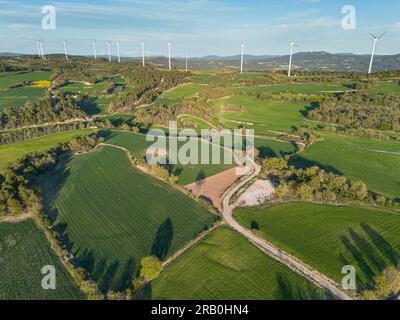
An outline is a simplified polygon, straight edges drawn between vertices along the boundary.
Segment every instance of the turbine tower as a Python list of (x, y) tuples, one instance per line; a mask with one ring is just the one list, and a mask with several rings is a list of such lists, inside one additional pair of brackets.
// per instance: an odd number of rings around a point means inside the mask
[(289, 62), (288, 73), (288, 77), (290, 77), (291, 76), (292, 62), (294, 47), (298, 47), (298, 45), (296, 43), (292, 42), (290, 44), (290, 55)]
[(145, 66), (145, 46), (144, 42), (141, 42), (142, 58), (142, 62), (144, 68)]
[(168, 54), (169, 66), (169, 70), (171, 70), (171, 66), (172, 68), (171, 63), (171, 43), (168, 43)]
[(92, 41), (94, 53), (94, 59), (97, 60), (97, 54), (96, 45), (96, 41), (94, 40)]
[(107, 43), (107, 45), (109, 62), (111, 62), (111, 42), (109, 41), (107, 41), (106, 45)]
[(37, 48), (38, 50), (38, 54), (39, 58), (42, 58), (42, 54), (41, 49), (40, 41), (36, 41)]
[(373, 39), (373, 49), (371, 57), (369, 69), (368, 74), (371, 74), (372, 70), (373, 62), (376, 51), (378, 44), (379, 40), (388, 32), (386, 31), (378, 37), (373, 34), (371, 34), (371, 35)]
[(119, 64), (121, 62), (120, 55), (120, 46), (118, 41), (116, 44), (117, 52), (118, 60)]
[(64, 51), (66, 60), (68, 60), (67, 44), (67, 41), (64, 39), (63, 38)]
[(241, 44), (241, 74), (243, 74), (243, 70), (244, 58), (244, 44)]
[(45, 59), (44, 44), (43, 40), (42, 39), (39, 43), (41, 53), (42, 59)]

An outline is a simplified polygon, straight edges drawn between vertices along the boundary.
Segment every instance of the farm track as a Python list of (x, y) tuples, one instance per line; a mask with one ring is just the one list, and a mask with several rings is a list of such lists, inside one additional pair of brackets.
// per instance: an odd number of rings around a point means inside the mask
[(213, 226), (209, 229), (200, 234), (197, 238), (194, 239), (189, 242), (184, 246), (173, 254), (173, 255), (163, 262), (163, 267), (164, 269), (179, 258), (180, 256), (199, 242), (216, 229), (224, 224), (224, 222), (218, 222)]
[(332, 295), (341, 300), (352, 300), (352, 298), (337, 288), (336, 283), (331, 279), (320, 273), (301, 261), (293, 257), (289, 254), (262, 238), (259, 237), (241, 225), (234, 219), (232, 215), (235, 204), (231, 205), (229, 204), (232, 196), (244, 186), (258, 176), (261, 171), (261, 167), (254, 163), (254, 171), (245, 179), (228, 191), (222, 201), (222, 214), (227, 224), (246, 238), (265, 254), (287, 266), (289, 268), (332, 294)]

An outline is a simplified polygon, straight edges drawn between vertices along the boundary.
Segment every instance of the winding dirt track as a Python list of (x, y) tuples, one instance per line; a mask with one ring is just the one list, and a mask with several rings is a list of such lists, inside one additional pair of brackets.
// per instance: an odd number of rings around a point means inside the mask
[(343, 300), (352, 300), (352, 298), (342, 291), (338, 289), (334, 281), (302, 262), (296, 259), (287, 253), (267, 241), (263, 238), (258, 237), (249, 230), (245, 228), (234, 219), (232, 215), (235, 204), (230, 205), (230, 200), (235, 193), (245, 185), (258, 176), (261, 170), (260, 166), (254, 163), (253, 173), (251, 174), (245, 179), (228, 191), (222, 201), (222, 214), (227, 224), (251, 242), (263, 252), (272, 258), (280, 262), (314, 283), (318, 286), (326, 290), (338, 299)]

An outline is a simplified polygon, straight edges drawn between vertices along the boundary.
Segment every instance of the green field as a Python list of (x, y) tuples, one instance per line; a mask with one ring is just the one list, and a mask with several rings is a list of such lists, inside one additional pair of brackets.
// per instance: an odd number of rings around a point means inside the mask
[(280, 299), (290, 300), (295, 299), (323, 299), (328, 296), (300, 276), (294, 273), (286, 267), (265, 255), (235, 231), (224, 227), (220, 227), (195, 246), (188, 251), (164, 271), (159, 278), (154, 281), (139, 294), (138, 298), (161, 300), (184, 299), (207, 300), (240, 300), (263, 299), (271, 300)]
[(28, 87), (14, 88), (12, 89), (9, 87), (18, 83), (45, 80), (50, 80), (50, 72), (30, 72), (28, 73), (12, 73), (5, 76), (0, 76), (0, 111), (1, 113), (4, 109), (12, 107), (19, 108), (24, 106), (26, 102), (30, 101), (34, 101), (41, 97), (43, 97), (47, 89), (42, 88), (32, 87)]
[(29, 87), (22, 87), (24, 88), (4, 89), (0, 89), (0, 112), (8, 108), (12, 107), (19, 108), (24, 106), (26, 102), (30, 101), (34, 101), (45, 95), (46, 89), (41, 88)]
[(396, 266), (400, 261), (400, 215), (377, 210), (354, 207), (339, 207), (323, 205), (300, 203), (288, 203), (261, 210), (253, 209), (239, 209), (235, 211), (235, 216), (241, 224), (249, 228), (257, 224), (262, 236), (333, 279), (340, 282), (343, 277), (341, 273), (342, 267), (346, 265), (353, 265), (357, 272), (357, 282), (359, 287), (365, 287), (376, 275), (381, 273), (387, 266), (392, 265)]
[(287, 93), (288, 92), (303, 94), (317, 94), (327, 92), (338, 92), (350, 90), (348, 84), (327, 84), (309, 83), (307, 84), (290, 84), (257, 86), (235, 87), (229, 87), (223, 89), (229, 94), (239, 94), (243, 93), (248, 94), (257, 95), (265, 92), (275, 94)]
[(382, 81), (379, 85), (375, 86), (365, 92), (370, 93), (378, 93), (396, 95), (400, 95), (400, 86), (396, 80), (396, 82), (390, 81)]
[[(57, 215), (58, 229), (62, 233), (65, 242), (85, 268), (91, 272), (103, 291), (114, 290), (122, 290), (130, 286), (133, 277), (138, 271), (141, 257), (153, 254), (165, 258), (196, 236), (217, 218), (194, 201), (166, 184), (147, 175), (132, 167), (125, 152), (111, 147), (104, 147), (97, 151), (74, 157), (65, 167), (40, 179), (47, 203), (46, 207), (52, 215)], [(48, 200), (54, 198), (53, 205)]]
[[(228, 169), (232, 168), (235, 164), (190, 164), (186, 165), (176, 164), (172, 173), (179, 178), (178, 183), (181, 185), (186, 185), (195, 181), (200, 173), (205, 177), (209, 177)], [(147, 148), (151, 146), (154, 142), (150, 141), (146, 142), (146, 136), (127, 132), (113, 132), (107, 139), (107, 143), (121, 146), (129, 150), (136, 158), (141, 159), (145, 158)], [(207, 147), (207, 143), (198, 141), (199, 150), (202, 145)], [(221, 149), (221, 162), (223, 159), (223, 149)], [(178, 147), (184, 144), (184, 142), (179, 142)], [(210, 152), (210, 156), (211, 158), (211, 148), (209, 148)]]
[(51, 76), (51, 72), (28, 72), (26, 73), (10, 73), (3, 76), (0, 76), (0, 89), (7, 89), (12, 85), (23, 82), (27, 82), (45, 80), (49, 80)]
[[(28, 221), (16, 223), (0, 223), (0, 272), (1, 276), (0, 287), (0, 300), (41, 300), (84, 299), (84, 295), (80, 291), (69, 274), (63, 266), (59, 258), (53, 253), (47, 240), (43, 232), (36, 227), (33, 221), (29, 220)], [(46, 265), (54, 266), (56, 270), (56, 290), (44, 290), (41, 285), (43, 277), (41, 270)]]
[[(214, 100), (214, 103), (221, 108), (220, 117), (224, 119), (232, 120), (242, 122), (252, 123), (254, 126), (246, 126), (254, 129), (256, 135), (262, 135), (269, 130), (288, 131), (292, 131), (293, 126), (299, 127), (305, 124), (303, 113), (305, 110), (305, 105), (303, 104), (288, 102), (263, 101), (254, 96), (234, 96), (227, 99), (219, 100)], [(224, 107), (229, 106), (230, 105), (240, 107), (237, 111), (224, 111)]]
[(314, 165), (318, 165), (330, 171), (340, 173), (352, 179), (359, 179), (365, 182), (372, 191), (385, 195), (392, 198), (400, 198), (400, 143), (377, 141), (353, 137), (323, 134), (324, 141), (317, 142), (290, 161), (300, 167), (306, 167)]
[(199, 118), (191, 116), (182, 116), (180, 119), (184, 120), (182, 121), (188, 122), (195, 126), (195, 127), (197, 131), (205, 129), (212, 130), (213, 128), (211, 125)]
[(85, 135), (95, 131), (92, 129), (84, 129), (80, 130), (70, 131), (48, 135), (49, 136), (39, 137), (34, 139), (10, 144), (0, 145), (0, 172), (4, 171), (11, 163), (21, 158), (26, 154), (34, 152), (43, 152), (48, 150), (56, 146), (61, 143), (69, 142), (73, 137), (80, 135)]
[(189, 84), (186, 84), (166, 92), (160, 97), (159, 97), (155, 103), (155, 105), (163, 106), (165, 105), (166, 106), (179, 103), (183, 101), (185, 99), (193, 97), (204, 87), (204, 85), (193, 83)]

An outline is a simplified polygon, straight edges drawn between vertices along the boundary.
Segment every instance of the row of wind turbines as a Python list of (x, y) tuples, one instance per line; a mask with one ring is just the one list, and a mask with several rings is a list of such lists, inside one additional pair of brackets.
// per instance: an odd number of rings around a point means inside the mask
[[(369, 65), (368, 74), (372, 73), (373, 62), (379, 41), (387, 32), (387, 30), (379, 36), (372, 34), (373, 42), (373, 48)], [(294, 42), (290, 42), (289, 64), (288, 69), (288, 77), (291, 77), (293, 56), (294, 52), (294, 48), (300, 46)], [(43, 40), (36, 42), (38, 53), (39, 58), (45, 59), (44, 44)], [(243, 74), (244, 70), (244, 53), (245, 45), (241, 43), (241, 56), (240, 73)], [(172, 69), (171, 54), (171, 50), (172, 44), (168, 42), (168, 67), (170, 71)], [(142, 64), (145, 68), (145, 43), (141, 41)], [(107, 41), (106, 43), (108, 55), (108, 61), (111, 62), (112, 61), (111, 48), (111, 42)], [(64, 52), (66, 60), (69, 60), (67, 44), (69, 43), (64, 39), (63, 40)], [(94, 59), (98, 59), (97, 52), (97, 41), (92, 40), (93, 51), (94, 55)], [(116, 42), (117, 58), (118, 62), (121, 62), (120, 50), (120, 46), (119, 42)], [(188, 70), (188, 49), (186, 49), (185, 65), (186, 73)]]

